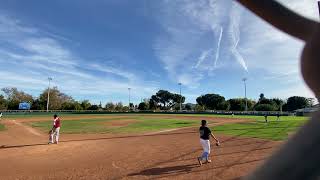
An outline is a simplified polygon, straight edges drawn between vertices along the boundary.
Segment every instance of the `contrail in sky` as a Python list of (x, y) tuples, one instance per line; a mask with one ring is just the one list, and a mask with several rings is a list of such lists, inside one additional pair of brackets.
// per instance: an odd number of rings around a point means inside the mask
[(220, 32), (218, 42), (216, 51), (216, 55), (214, 63), (214, 67), (216, 67), (218, 59), (219, 59), (220, 50), (220, 46), (222, 38), (223, 32), (223, 28), (221, 25), (220, 30)]
[(198, 68), (202, 62), (206, 59), (208, 55), (211, 50), (210, 48), (209, 50), (205, 51), (202, 52), (201, 56), (200, 56), (198, 61), (196, 65), (193, 67)]
[(229, 32), (231, 36), (232, 45), (231, 45), (230, 49), (232, 53), (235, 57), (239, 64), (248, 72), (248, 69), (245, 61), (243, 57), (239, 52), (237, 48), (240, 40), (240, 32), (239, 28), (240, 16), (239, 10), (237, 8), (235, 4), (233, 4), (231, 12), (229, 18), (230, 16), (230, 21)]

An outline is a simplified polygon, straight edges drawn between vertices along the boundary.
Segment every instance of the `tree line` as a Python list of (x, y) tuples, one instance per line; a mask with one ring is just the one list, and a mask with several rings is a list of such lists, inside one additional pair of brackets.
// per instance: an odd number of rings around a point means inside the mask
[[(303, 108), (310, 107), (314, 104), (314, 99), (297, 96), (293, 96), (288, 98), (287, 100), (283, 100), (278, 98), (266, 98), (262, 92), (259, 97), (258, 101), (250, 99), (240, 98), (234, 98), (226, 100), (225, 97), (218, 94), (208, 94), (202, 95), (196, 98), (197, 105), (191, 104), (191, 103), (183, 104), (182, 109), (183, 110), (203, 111), (208, 110), (237, 111), (245, 111), (247, 106), (247, 111), (292, 111)], [(162, 90), (153, 95), (150, 99), (140, 103), (138, 107), (139, 110), (179, 110), (179, 106), (180, 102), (184, 103), (185, 97)]]
[[(46, 89), (37, 97), (33, 97), (33, 96), (22, 91), (20, 91), (16, 88), (2, 88), (1, 90), (4, 95), (0, 95), (0, 110), (17, 110), (19, 107), (19, 103), (26, 102), (31, 104), (31, 110), (46, 110), (47, 107), (48, 89)], [(49, 110), (96, 110), (100, 107), (97, 105), (92, 105), (88, 100), (78, 101), (74, 100), (72, 97), (61, 92), (57, 87), (50, 88)]]
[[(160, 90), (153, 95), (137, 105), (131, 103), (127, 106), (123, 105), (122, 102), (115, 103), (109, 102), (104, 105), (100, 104), (91, 104), (89, 100), (77, 101), (70, 96), (60, 91), (57, 87), (50, 88), (50, 96), (49, 110), (96, 110), (119, 111), (126, 111), (138, 109), (139, 110), (180, 110), (180, 103), (182, 110), (204, 111), (208, 110), (243, 111), (246, 109), (246, 102), (248, 111), (292, 111), (307, 107), (311, 107), (314, 103), (313, 99), (297, 96), (289, 97), (286, 101), (278, 98), (267, 98), (261, 93), (257, 102), (251, 99), (239, 98), (234, 98), (226, 100), (222, 95), (216, 94), (207, 94), (199, 96), (196, 100), (197, 104), (192, 104), (190, 103), (184, 104), (186, 97), (165, 90)], [(31, 104), (31, 110), (46, 110), (47, 106), (48, 91), (49, 89), (45, 89), (38, 97), (34, 97), (31, 95), (19, 90), (16, 88), (7, 88), (1, 88), (2, 93), (0, 96), (0, 110), (17, 110), (20, 102), (26, 102)]]
[(314, 104), (314, 100), (312, 98), (310, 99), (304, 97), (296, 96), (289, 97), (286, 101), (278, 98), (266, 98), (262, 92), (259, 97), (258, 101), (250, 99), (240, 98), (233, 98), (226, 101), (224, 97), (217, 94), (208, 94), (201, 96), (196, 99), (198, 107), (198, 109), (215, 110), (243, 111), (247, 108), (248, 111), (292, 111), (303, 108), (310, 107)]

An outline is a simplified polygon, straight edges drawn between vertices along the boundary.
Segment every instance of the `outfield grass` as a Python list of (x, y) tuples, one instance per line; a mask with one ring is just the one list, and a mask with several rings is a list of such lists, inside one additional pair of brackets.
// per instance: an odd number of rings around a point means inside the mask
[(4, 125), (0, 123), (0, 131), (2, 131), (6, 129)]
[[(179, 116), (207, 117), (234, 118), (249, 119), (250, 121), (243, 123), (236, 123), (223, 125), (214, 127), (214, 131), (219, 134), (223, 134), (237, 136), (253, 137), (258, 138), (276, 140), (283, 140), (288, 138), (288, 135), (306, 122), (308, 118), (306, 117), (284, 116), (280, 117), (280, 121), (277, 121), (277, 116), (268, 116), (268, 123), (265, 123), (263, 116), (222, 115), (186, 114), (172, 114), (173, 117), (170, 117), (170, 114), (141, 114), (136, 114), (61, 114), (62, 119), (66, 116), (75, 116), (79, 117), (88, 115), (93, 116), (89, 119), (85, 117), (83, 119), (79, 119), (62, 121), (62, 133), (129, 133), (150, 132), (186, 127), (195, 126), (199, 125), (199, 121), (182, 119), (183, 117), (179, 118)], [(52, 123), (50, 119), (52, 115), (40, 115), (32, 116), (32, 114), (27, 116), (16, 116), (16, 119), (22, 118), (43, 117), (44, 121), (40, 120), (39, 122), (29, 122), (28, 124), (34, 127), (39, 128), (45, 132), (51, 129)], [(123, 126), (114, 126), (106, 124), (109, 121), (114, 121), (128, 120), (128, 115), (130, 120), (135, 121)], [(119, 116), (116, 117), (101, 119), (101, 116)], [(126, 119), (122, 117), (126, 115)]]
[[(61, 133), (71, 134), (86, 133), (130, 133), (149, 132), (158, 131), (167, 129), (171, 129), (185, 127), (193, 126), (199, 123), (196, 121), (185, 120), (173, 119), (151, 119), (139, 117), (132, 122), (125, 126), (119, 127), (103, 124), (109, 121), (122, 121), (119, 119), (89, 119), (73, 120), (63, 121), (62, 126)], [(52, 125), (52, 121), (42, 121), (40, 122), (32, 122), (26, 123), (33, 127), (38, 128), (46, 132), (51, 129)]]
[[(62, 128), (61, 133), (94, 133), (107, 132), (108, 129), (101, 123), (108, 121), (106, 120), (100, 119), (102, 120), (96, 119), (83, 119), (81, 120), (73, 120), (63, 121), (62, 124)], [(41, 121), (39, 122), (34, 122), (26, 123), (33, 127), (38, 128), (45, 132), (49, 131), (52, 127), (52, 121)]]
[(287, 139), (289, 134), (296, 131), (297, 129), (298, 128), (302, 126), (307, 120), (306, 118), (292, 118), (290, 119), (289, 117), (279, 121), (275, 120), (271, 120), (267, 123), (263, 120), (259, 120), (252, 122), (244, 123), (224, 124), (226, 125), (217, 126), (213, 128), (215, 133), (219, 134), (223, 134), (237, 136), (252, 137), (264, 139), (277, 140), (283, 140)]
[(155, 119), (141, 118), (137, 118), (140, 120), (136, 123), (130, 124), (128, 126), (122, 127), (116, 130), (116, 132), (143, 132), (158, 131), (168, 129), (172, 129), (186, 127), (194, 126), (199, 124), (199, 122), (197, 121), (188, 120), (170, 119)]
[[(264, 116), (248, 115), (233, 115), (235, 116), (230, 115), (214, 114), (179, 114), (182, 116), (193, 116), (210, 117), (228, 118), (243, 119), (251, 119), (260, 121), (265, 120)], [(283, 120), (307, 120), (308, 118), (309, 117), (297, 116), (280, 116), (280, 119)], [(277, 120), (277, 116), (268, 116), (268, 120), (273, 121)]]

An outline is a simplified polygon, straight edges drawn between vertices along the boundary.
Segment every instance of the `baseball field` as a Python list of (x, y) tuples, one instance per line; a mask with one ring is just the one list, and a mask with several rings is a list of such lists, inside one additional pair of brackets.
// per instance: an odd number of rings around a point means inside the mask
[[(143, 179), (233, 179), (241, 177), (252, 171), (276, 150), (300, 127), (307, 121), (307, 117), (296, 117), (290, 116), (282, 117), (278, 121), (276, 117), (268, 117), (267, 124), (262, 116), (197, 115), (181, 114), (60, 114), (62, 124), (59, 144), (48, 145), (48, 132), (52, 125), (52, 114), (24, 114), (22, 115), (6, 115), (0, 121), (0, 179)], [(203, 152), (199, 142), (198, 127), (202, 119), (207, 120), (216, 137), (220, 140), (221, 146), (212, 146), (211, 158), (212, 163), (199, 166), (196, 158)]]

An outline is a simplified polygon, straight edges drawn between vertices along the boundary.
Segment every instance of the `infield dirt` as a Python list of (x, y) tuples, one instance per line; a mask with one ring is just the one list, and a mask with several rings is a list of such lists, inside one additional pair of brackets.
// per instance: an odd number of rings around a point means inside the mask
[[(211, 155), (212, 163), (199, 166), (196, 159), (202, 152), (199, 141), (197, 127), (178, 129), (171, 131), (147, 134), (62, 134), (59, 145), (46, 145), (49, 136), (20, 122), (35, 121), (28, 119), (19, 121), (5, 120), (3, 122), (6, 126), (7, 130), (0, 133), (0, 179), (116, 179), (232, 179), (240, 177), (245, 175), (254, 169), (268, 157), (282, 142), (278, 142), (251, 138), (224, 136), (218, 136), (222, 145), (219, 147), (213, 146)], [(242, 122), (242, 119), (209, 118), (205, 118), (212, 121), (216, 124), (221, 124), (233, 122)], [(191, 117), (185, 116), (183, 119), (198, 120), (202, 117)], [(161, 116), (163, 119), (167, 116)], [(178, 119), (182, 119), (180, 115)]]

